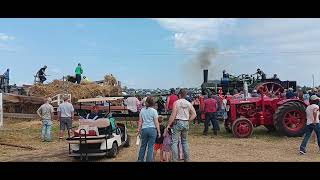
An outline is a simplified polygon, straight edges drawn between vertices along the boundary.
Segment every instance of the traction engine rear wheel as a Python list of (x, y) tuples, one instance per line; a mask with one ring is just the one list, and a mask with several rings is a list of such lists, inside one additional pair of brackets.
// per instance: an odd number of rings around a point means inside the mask
[(272, 98), (273, 97), (280, 97), (281, 93), (285, 92), (284, 91), (284, 89), (280, 84), (272, 82), (264, 82), (266, 83), (261, 83), (256, 86), (255, 89), (261, 94), (265, 94), (267, 96)]
[(233, 123), (232, 127), (232, 131), (234, 136), (238, 138), (247, 138), (251, 136), (253, 132), (253, 125), (251, 121), (249, 119), (245, 118), (239, 118)]
[(296, 137), (301, 136), (304, 134), (306, 125), (306, 118), (305, 107), (302, 103), (294, 101), (283, 104), (276, 111), (273, 118), (276, 129), (280, 134), (290, 137)]

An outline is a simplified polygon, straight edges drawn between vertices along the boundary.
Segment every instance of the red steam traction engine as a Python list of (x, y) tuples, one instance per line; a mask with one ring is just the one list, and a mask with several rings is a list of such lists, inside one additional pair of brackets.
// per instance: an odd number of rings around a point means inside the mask
[(305, 110), (307, 105), (302, 101), (298, 99), (286, 99), (280, 95), (285, 89), (279, 84), (272, 82), (258, 84), (255, 88), (262, 97), (255, 97), (240, 99), (234, 99), (228, 100), (228, 104), (230, 107), (228, 114), (228, 118), (225, 123), (225, 127), (228, 132), (232, 132), (235, 137), (242, 138), (246, 138), (252, 136), (253, 128), (261, 125), (265, 126), (268, 130), (275, 130), (281, 134), (287, 136), (291, 137), (302, 136), (305, 130), (306, 124), (306, 117)]

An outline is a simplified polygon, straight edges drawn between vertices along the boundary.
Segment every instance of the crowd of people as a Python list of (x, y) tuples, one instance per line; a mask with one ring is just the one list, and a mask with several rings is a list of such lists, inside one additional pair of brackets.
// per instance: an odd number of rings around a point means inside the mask
[[(192, 121), (194, 125), (200, 124), (203, 118), (205, 126), (203, 131), (203, 135), (208, 135), (208, 128), (211, 122), (213, 133), (213, 135), (217, 135), (220, 130), (218, 119), (218, 112), (222, 112), (223, 119), (227, 119), (227, 113), (228, 109), (227, 104), (227, 100), (216, 95), (214, 91), (202, 96), (189, 94), (185, 89), (181, 89), (178, 93), (172, 88), (170, 95), (166, 98), (166, 102), (164, 108), (165, 112), (170, 115), (167, 123), (163, 123), (163, 116), (159, 115), (161, 110), (159, 112), (159, 98), (153, 97), (150, 95), (146, 97), (145, 105), (143, 102), (141, 111), (136, 112), (139, 113), (139, 123), (137, 132), (142, 141), (141, 144), (138, 157), (138, 161), (143, 161), (146, 153), (146, 161), (154, 161), (156, 152), (160, 150), (160, 161), (177, 161), (179, 160), (190, 161), (190, 157), (188, 141), (188, 136), (189, 126)], [(131, 107), (132, 105), (139, 106), (139, 101), (134, 98), (128, 98), (126, 104), (129, 109), (137, 109)], [(200, 104), (200, 98), (203, 98), (204, 104), (202, 108)], [(203, 113), (204, 118), (200, 117)], [(147, 148), (149, 150), (145, 153)], [(163, 99), (161, 100), (163, 105)], [(171, 159), (167, 157), (172, 157)]]
[(190, 161), (190, 157), (188, 140), (189, 122), (195, 119), (196, 115), (196, 111), (193, 106), (190, 102), (186, 100), (187, 96), (187, 90), (181, 89), (177, 96), (173, 90), (167, 100), (166, 106), (166, 110), (170, 111), (170, 117), (167, 124), (165, 126), (162, 122), (163, 117), (158, 115), (158, 111), (154, 108), (155, 106), (155, 98), (151, 96), (148, 96), (145, 102), (145, 106), (141, 110), (139, 116), (139, 123), (137, 133), (141, 138), (141, 143), (138, 155), (138, 161), (141, 162), (145, 161), (145, 160), (149, 162), (154, 161), (155, 157), (157, 151), (160, 150), (160, 161), (177, 161), (182, 159), (186, 162)]
[[(158, 151), (160, 151), (160, 161), (164, 162), (184, 160), (186, 162), (190, 161), (190, 157), (188, 137), (189, 128), (191, 121), (195, 125), (199, 124), (203, 118), (204, 120), (204, 126), (203, 135), (208, 135), (209, 125), (211, 122), (213, 133), (216, 136), (220, 129), (218, 119), (218, 112), (222, 112), (223, 120), (227, 119), (227, 112), (229, 109), (226, 98), (230, 94), (220, 97), (222, 94), (216, 95), (214, 91), (210, 92), (203, 96), (193, 96), (184, 89), (182, 89), (177, 93), (173, 88), (170, 94), (165, 101), (162, 97), (154, 97), (149, 94), (143, 98), (133, 95), (125, 100), (124, 103), (127, 107), (130, 116), (139, 117), (137, 134), (141, 139), (141, 143), (138, 155), (138, 161), (154, 161)], [(287, 99), (298, 98), (308, 104), (306, 111), (307, 123), (306, 134), (300, 146), (300, 153), (305, 154), (308, 141), (313, 131), (317, 134), (320, 149), (319, 103), (320, 97), (319, 89), (315, 88), (309, 91), (303, 91), (299, 89), (295, 92), (290, 88), (280, 95)], [(64, 97), (64, 102), (58, 106), (58, 117), (60, 124), (60, 130), (59, 139), (63, 139), (66, 128), (69, 136), (72, 128), (72, 121), (74, 118), (74, 109), (68, 97)], [(38, 109), (37, 113), (42, 119), (42, 130), (41, 137), (43, 141), (51, 141), (51, 135), (53, 111), (52, 105), (50, 105), (51, 100), (49, 97), (44, 104)], [(96, 119), (101, 117), (98, 108), (93, 107), (92, 112), (85, 117), (88, 119)], [(243, 92), (238, 93), (236, 89), (232, 98), (243, 98)], [(258, 97), (260, 96), (255, 89), (250, 93), (248, 93), (248, 97)], [(168, 120), (164, 122), (164, 116), (158, 115), (165, 111), (170, 115)], [(201, 108), (201, 98), (203, 98), (203, 105)], [(204, 114), (204, 118), (200, 116)]]

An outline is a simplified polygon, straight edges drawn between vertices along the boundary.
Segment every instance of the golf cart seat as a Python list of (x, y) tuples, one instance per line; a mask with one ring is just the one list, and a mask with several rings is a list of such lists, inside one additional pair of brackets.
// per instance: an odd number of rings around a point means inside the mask
[(107, 118), (100, 118), (95, 120), (89, 119), (79, 119), (79, 122), (80, 126), (83, 125), (87, 125), (91, 127), (104, 128), (108, 127), (109, 125), (110, 127), (110, 120)]
[(99, 130), (100, 128), (105, 129), (109, 127), (110, 126), (110, 122), (108, 118), (101, 118), (96, 120), (88, 119), (79, 119), (79, 128), (75, 131), (75, 135), (78, 136), (79, 136), (80, 132), (81, 129), (85, 129), (87, 135), (102, 135)]

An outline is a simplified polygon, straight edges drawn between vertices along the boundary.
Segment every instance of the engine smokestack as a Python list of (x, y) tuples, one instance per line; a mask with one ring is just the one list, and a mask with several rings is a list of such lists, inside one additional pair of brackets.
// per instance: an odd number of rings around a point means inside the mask
[(204, 70), (203, 71), (204, 79), (204, 83), (207, 83), (208, 81), (208, 70), (206, 69)]

